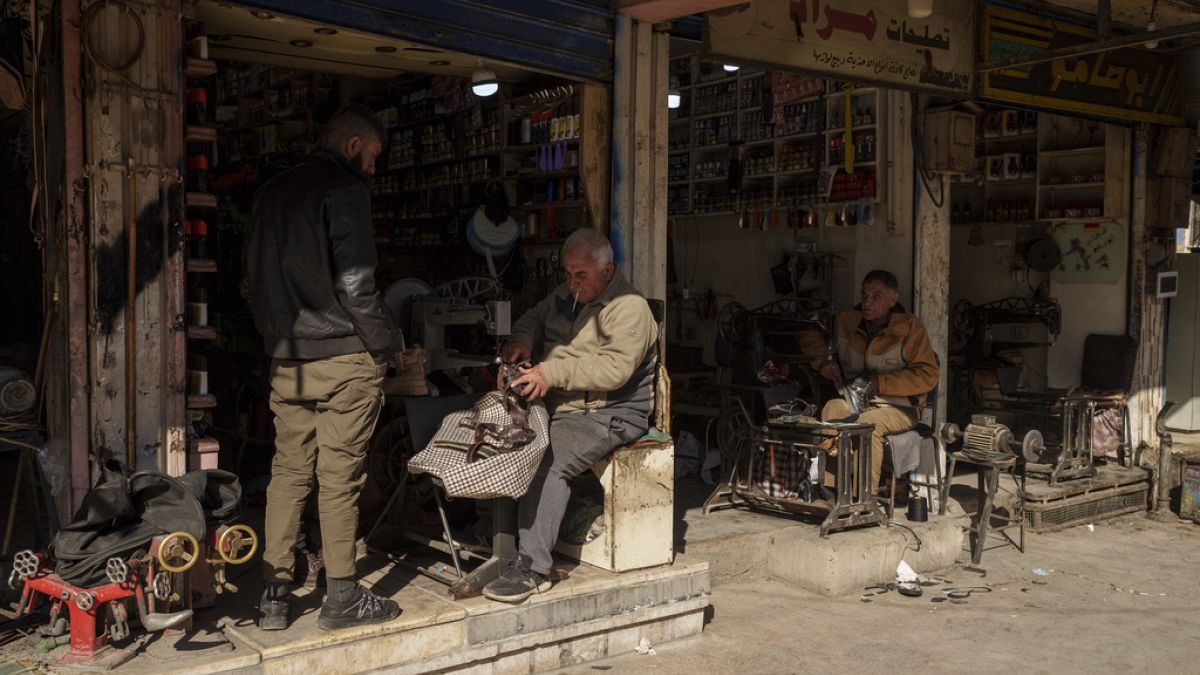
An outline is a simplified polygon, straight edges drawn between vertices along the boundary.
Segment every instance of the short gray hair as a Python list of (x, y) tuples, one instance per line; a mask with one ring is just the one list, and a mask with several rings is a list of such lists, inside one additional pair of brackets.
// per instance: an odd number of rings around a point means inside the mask
[(603, 232), (591, 227), (585, 227), (575, 231), (567, 237), (562, 249), (564, 258), (570, 250), (584, 250), (600, 267), (613, 262), (613, 250), (608, 238)]
[(347, 139), (357, 136), (367, 143), (373, 140), (384, 144), (386, 137), (386, 128), (370, 110), (364, 106), (352, 104), (336, 112), (325, 125), (322, 131), (320, 145), (323, 149), (335, 153), (341, 153)]

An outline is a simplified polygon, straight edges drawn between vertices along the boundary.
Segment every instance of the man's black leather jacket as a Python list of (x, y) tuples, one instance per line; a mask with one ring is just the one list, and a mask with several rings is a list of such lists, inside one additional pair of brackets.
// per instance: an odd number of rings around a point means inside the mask
[(325, 151), (316, 151), (296, 166), (264, 183), (255, 195), (249, 236), (245, 248), (243, 290), (252, 306), (255, 323), (264, 340), (267, 354), (275, 358), (309, 360), (367, 351), (380, 363), (389, 357), (399, 337), (375, 287), (374, 276), (377, 260), (370, 210), (370, 177), (352, 162)]

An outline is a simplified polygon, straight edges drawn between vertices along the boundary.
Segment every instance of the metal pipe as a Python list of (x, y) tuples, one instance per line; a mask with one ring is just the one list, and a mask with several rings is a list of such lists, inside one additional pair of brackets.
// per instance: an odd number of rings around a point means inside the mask
[(1156, 431), (1160, 439), (1159, 451), (1158, 474), (1156, 489), (1156, 497), (1153, 508), (1153, 512), (1166, 514), (1170, 512), (1170, 487), (1169, 477), (1171, 470), (1171, 460), (1173, 449), (1173, 442), (1172, 435), (1165, 429), (1165, 422), (1168, 415), (1178, 405), (1173, 401), (1166, 401), (1156, 420)]
[(1102, 40), (1109, 39), (1111, 35), (1111, 0), (1099, 0), (1097, 11), (1097, 32), (1098, 38)]
[(1065, 58), (1104, 52), (1127, 47), (1135, 47), (1148, 42), (1170, 40), (1200, 35), (1200, 22), (1162, 29), (1067, 47), (1019, 55), (1004, 59), (984, 62), (976, 64), (976, 72), (984, 73), (1038, 64)]
[(125, 313), (125, 395), (126, 417), (126, 456), (127, 466), (132, 470), (136, 470), (136, 386), (137, 382), (136, 353), (136, 342), (137, 256), (137, 171), (133, 168), (131, 160), (127, 178), (128, 193), (126, 206), (128, 221), (126, 230), (127, 246), (127, 293)]

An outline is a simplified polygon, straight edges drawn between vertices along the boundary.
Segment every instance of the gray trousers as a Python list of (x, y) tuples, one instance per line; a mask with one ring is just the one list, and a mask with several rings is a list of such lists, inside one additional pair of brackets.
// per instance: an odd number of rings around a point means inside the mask
[(635, 441), (645, 433), (646, 426), (602, 410), (591, 414), (567, 414), (552, 418), (549, 427), (550, 445), (527, 493), (519, 500), (518, 515), (519, 553), (530, 557), (532, 570), (543, 575), (549, 574), (552, 563), (551, 551), (555, 544), (570, 496), (569, 480), (581, 474), (616, 448)]

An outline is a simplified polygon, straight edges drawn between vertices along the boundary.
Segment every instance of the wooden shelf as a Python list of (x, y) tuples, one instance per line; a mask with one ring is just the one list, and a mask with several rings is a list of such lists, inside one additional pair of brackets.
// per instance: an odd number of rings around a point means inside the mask
[(535, 172), (506, 176), (501, 179), (506, 180), (532, 180), (579, 176), (580, 173), (577, 167), (570, 169), (564, 169), (559, 171), (543, 172)]
[[(857, 125), (851, 128), (851, 132), (865, 131), (870, 130), (874, 130), (878, 127), (876, 123), (870, 123), (872, 124), (861, 125)], [(845, 133), (845, 127), (835, 127), (825, 130), (824, 134)]]
[(216, 396), (211, 394), (201, 395), (189, 394), (186, 398), (186, 407), (190, 410), (203, 410), (215, 408), (217, 405), (217, 400)]
[(220, 448), (220, 444), (217, 440), (210, 437), (202, 437), (200, 438), (190, 438), (187, 442), (187, 448), (189, 453), (205, 454), (219, 452)]
[(1037, 131), (1016, 135), (976, 138), (976, 145), (985, 145), (991, 143), (1015, 142), (1024, 141), (1035, 140), (1037, 136)]
[(185, 268), (187, 273), (216, 273), (218, 269), (216, 261), (211, 259), (202, 259), (188, 258), (185, 263)]
[(572, 201), (567, 201), (548, 203), (527, 205), (512, 207), (517, 210), (528, 211), (541, 211), (555, 209), (582, 208), (587, 204), (584, 200), (576, 200)]
[(217, 199), (216, 195), (210, 193), (186, 192), (185, 202), (186, 206), (200, 208), (217, 208)]
[(1091, 154), (1103, 153), (1106, 149), (1105, 146), (1092, 146), (1065, 150), (1051, 150), (1039, 151), (1038, 155), (1050, 158), (1078, 156), (1085, 156)]
[(1046, 189), (1054, 191), (1058, 190), (1087, 189), (1101, 188), (1105, 186), (1105, 182), (1100, 181), (1098, 182), (1072, 183), (1046, 184), (1039, 184), (1038, 187), (1042, 189)]
[(210, 326), (192, 326), (188, 325), (186, 330), (187, 338), (195, 340), (217, 340), (217, 333), (214, 327)]
[(216, 142), (218, 133), (217, 129), (208, 127), (194, 126), (188, 125), (186, 133), (186, 140), (189, 142)]
[(186, 60), (184, 72), (185, 76), (189, 78), (200, 78), (212, 76), (217, 73), (217, 66), (215, 61), (188, 57)]

